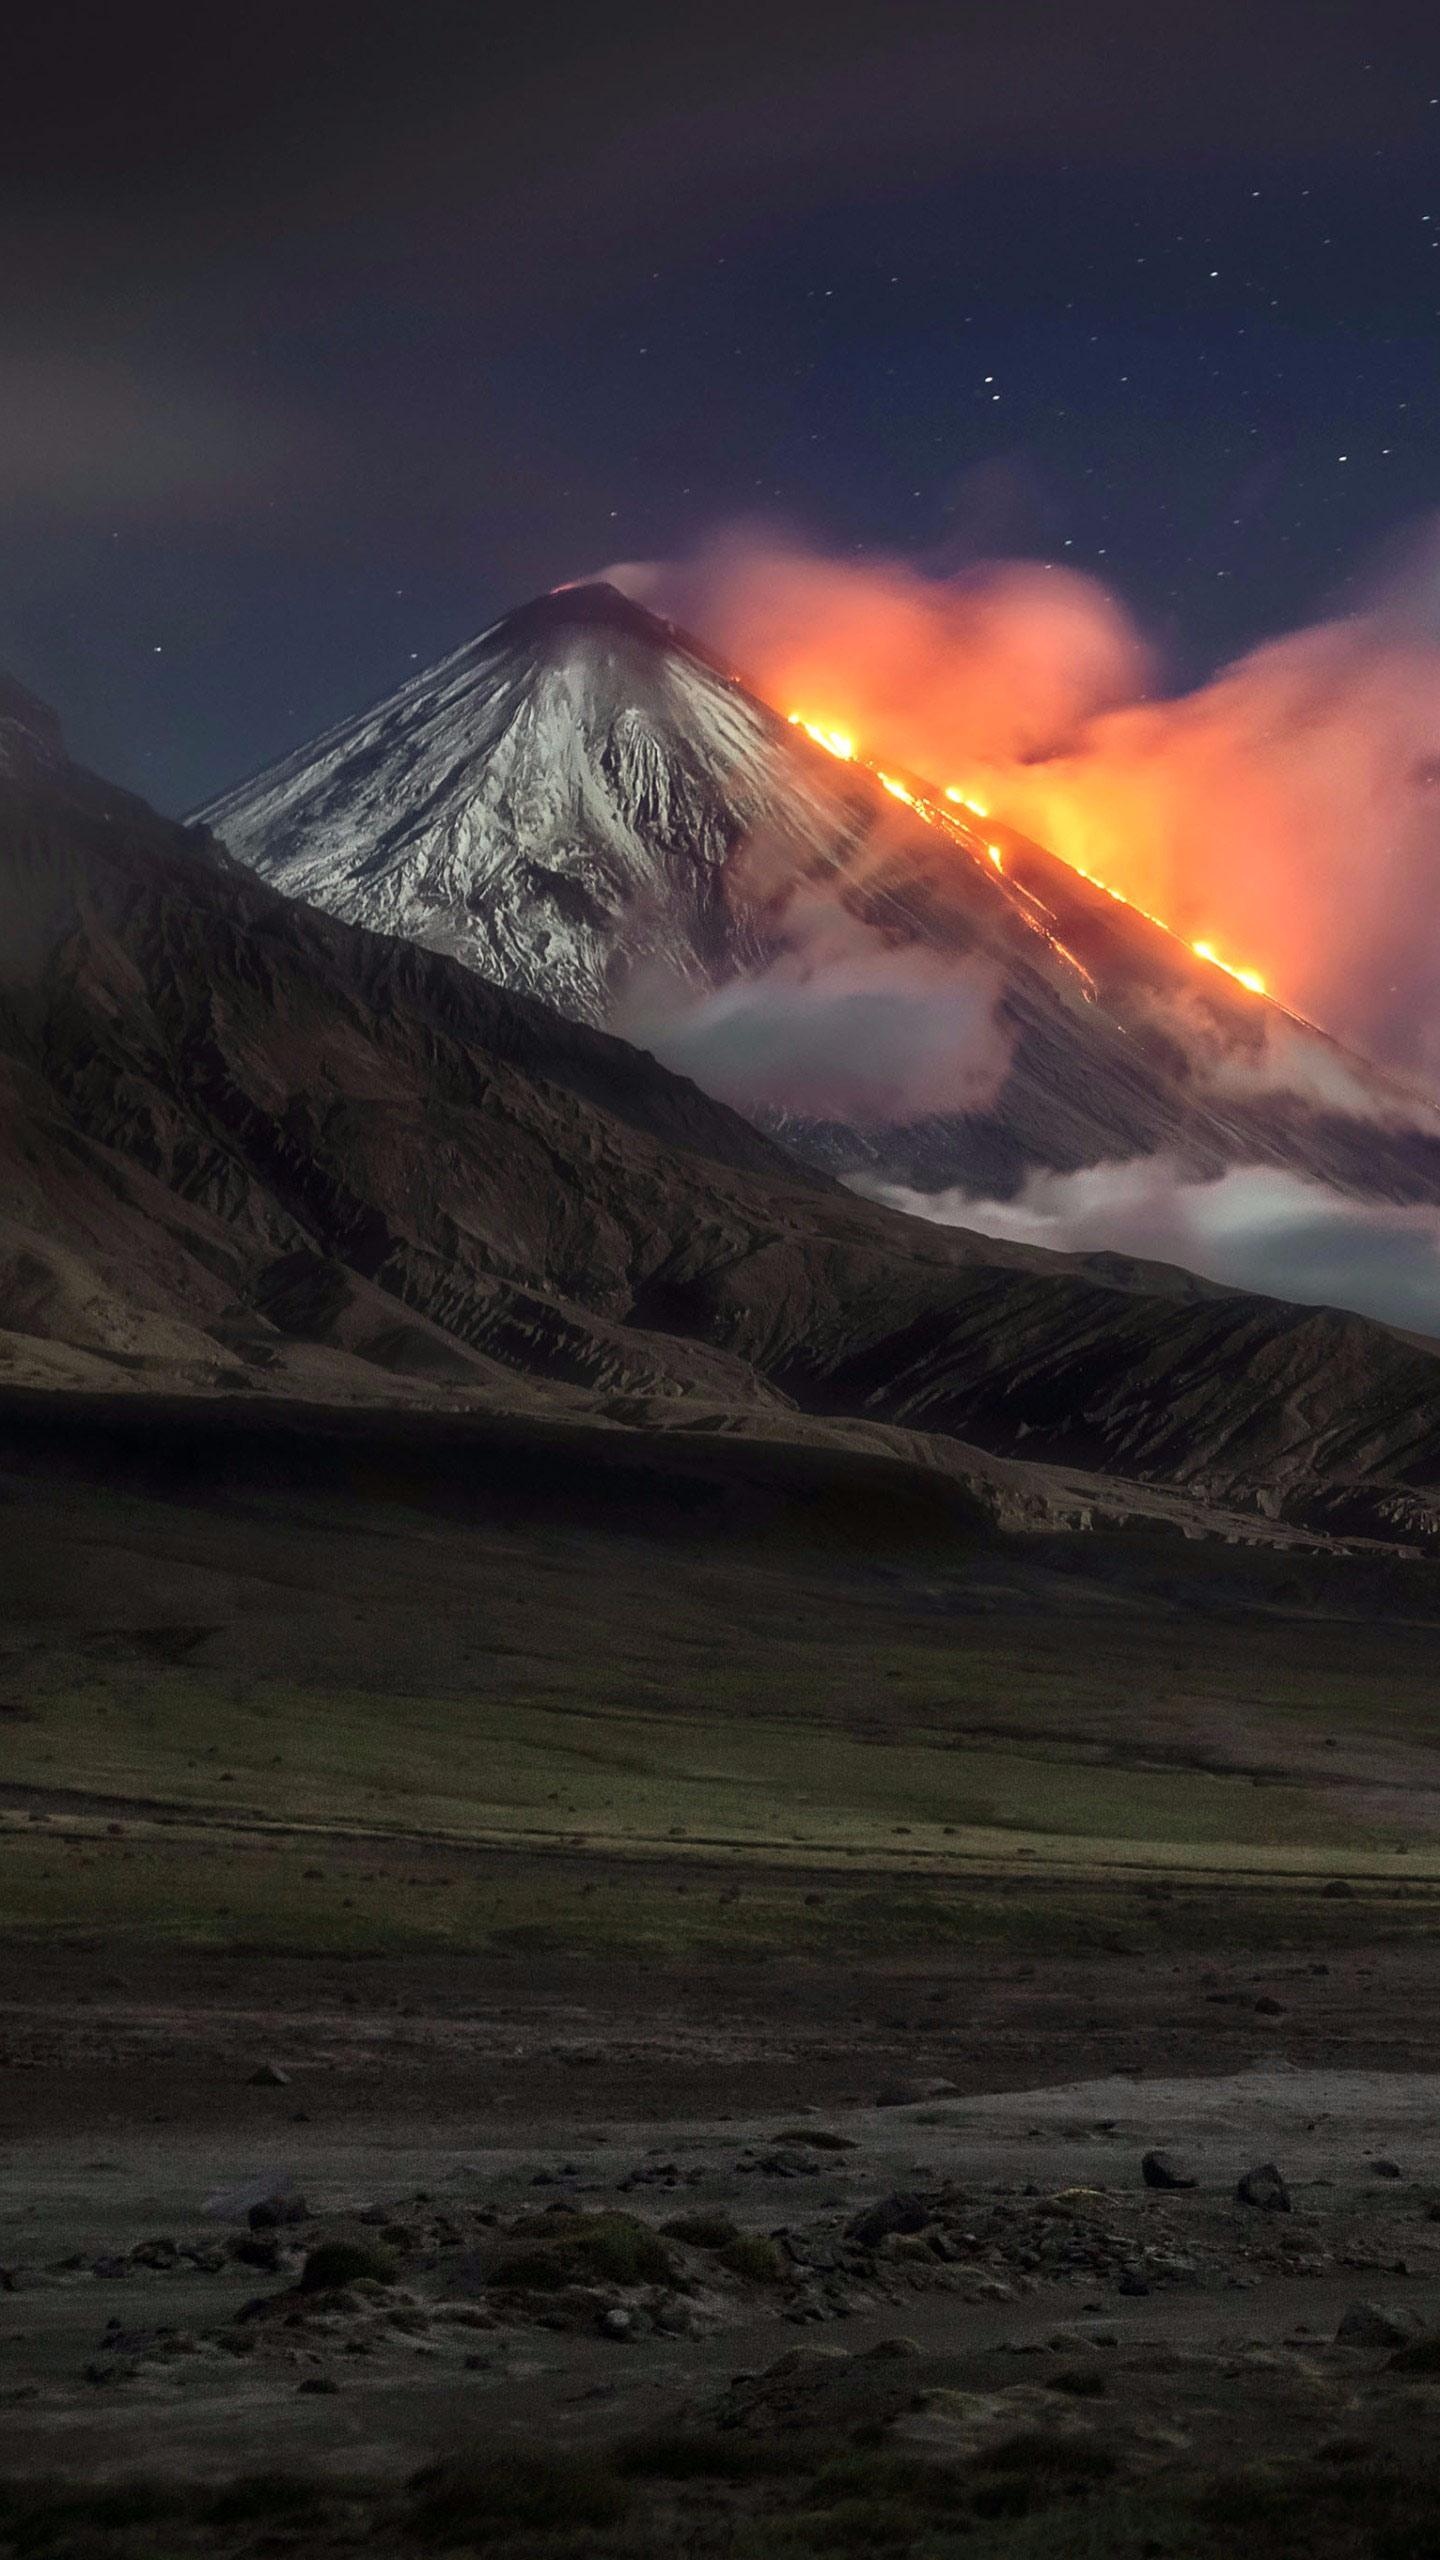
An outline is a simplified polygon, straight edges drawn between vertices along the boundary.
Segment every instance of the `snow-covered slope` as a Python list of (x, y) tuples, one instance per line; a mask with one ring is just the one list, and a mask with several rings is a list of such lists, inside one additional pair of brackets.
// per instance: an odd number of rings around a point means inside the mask
[(834, 795), (806, 784), (789, 727), (688, 643), (608, 586), (561, 590), (515, 613), (392, 696), (199, 813), (232, 852), (289, 894), (368, 927), (422, 941), (588, 1022), (606, 1022), (624, 985), (649, 964), (694, 982), (718, 983), (755, 957), (763, 939), (760, 900), (737, 890), (735, 857), (763, 841), (777, 875), (811, 861), (836, 833)]
[[(603, 583), (560, 590), (520, 609), (406, 687), (198, 813), (230, 852), (291, 896), (372, 929), (434, 947), (574, 1018), (638, 1036), (832, 1172), (928, 1193), (1012, 1194), (1037, 1167), (1064, 1171), (1161, 1155), (1202, 1179), (1237, 1164), (1281, 1167), (1362, 1199), (1440, 1201), (1440, 1116), (1022, 837), (830, 756), (686, 637)], [(834, 1109), (817, 1104), (813, 1064), (794, 1052), (794, 1092), (786, 1090), (789, 990), (822, 972), (838, 947), (843, 998), (866, 1000), (836, 1014), (842, 1048), (893, 1030), (896, 984), (912, 966), (930, 1028), (982, 1003), (982, 1050), (1000, 1062), (988, 1087), (894, 1109), (856, 1107), (853, 1074), (839, 1074)], [(729, 1045), (769, 1043), (769, 1091), (753, 1101), (715, 1073), (683, 1004), (776, 964), (770, 1013), (721, 1022)]]

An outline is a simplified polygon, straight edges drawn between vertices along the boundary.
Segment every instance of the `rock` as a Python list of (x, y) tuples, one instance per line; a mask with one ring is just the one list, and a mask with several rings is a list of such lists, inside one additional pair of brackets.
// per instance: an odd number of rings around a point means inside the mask
[(635, 2333), (636, 2325), (633, 2313), (622, 2306), (613, 2306), (602, 2313), (598, 2326), (601, 2334), (615, 2340), (629, 2340)]
[(956, 2083), (944, 2078), (913, 2079), (898, 2078), (882, 2085), (873, 2101), (877, 2107), (906, 2106), (961, 2094)]
[(922, 2351), (918, 2342), (908, 2336), (896, 2334), (883, 2337), (861, 2353), (866, 2361), (898, 2360), (918, 2356)]
[(1260, 2210), (1288, 2212), (1292, 2209), (1288, 2187), (1275, 2164), (1262, 2164), (1241, 2175), (1235, 2191), (1236, 2201)]
[(304, 2379), (298, 2386), (298, 2393), (304, 2395), (326, 2395), (335, 2394), (339, 2388), (338, 2383), (329, 2375), (317, 2375)]
[(180, 2260), (179, 2244), (171, 2237), (157, 2237), (138, 2244), (130, 2253), (131, 2265), (156, 2271), (167, 2271), (177, 2266)]
[(247, 2217), (250, 2230), (255, 2233), (304, 2223), (309, 2217), (307, 2204), (303, 2196), (286, 2192), (278, 2192), (272, 2196), (258, 2200), (250, 2206)]
[(229, 2253), (234, 2262), (269, 2273), (278, 2272), (280, 2264), (280, 2248), (276, 2238), (261, 2231), (237, 2235), (230, 2243)]
[(335, 2292), (364, 2281), (392, 2287), (398, 2271), (392, 2253), (377, 2246), (342, 2240), (326, 2242), (308, 2252), (300, 2278), (300, 2290), (307, 2294)]
[(1386, 2179), (1400, 2179), (1403, 2174), (1400, 2165), (1387, 2158), (1373, 2159), (1370, 2164), (1372, 2172), (1375, 2176)]
[(1145, 2297), (1150, 2294), (1151, 2289), (1147, 2281), (1136, 2271), (1130, 2270), (1121, 2275), (1117, 2288), (1118, 2293), (1122, 2296), (1133, 2298)]
[(1143, 2182), (1149, 2188), (1163, 2190), (1179, 2190), (1194, 2189), (1199, 2181), (1174, 2155), (1162, 2150), (1150, 2150), (1142, 2157), (1141, 2170)]
[(1284, 2014), (1283, 2004), (1270, 1995), (1263, 1995), (1254, 2002), (1254, 2010), (1256, 2014), (1268, 2016), (1278, 2016)]
[(1420, 2325), (1414, 2315), (1373, 2303), (1360, 2302), (1350, 2305), (1343, 2314), (1336, 2331), (1337, 2343), (1370, 2348), (1395, 2348), (1409, 2343), (1417, 2336)]
[(897, 2193), (883, 2199), (859, 2215), (847, 2226), (846, 2237), (863, 2248), (874, 2249), (884, 2239), (899, 2235), (911, 2235), (922, 2231), (932, 2218), (931, 2210), (924, 2200), (915, 2195)]
[(1323, 1898), (1335, 1899), (1344, 1898), (1354, 1898), (1354, 1887), (1342, 1879), (1333, 1879), (1322, 1888)]
[(273, 2062), (266, 2062), (259, 2066), (249, 2077), (248, 2085), (255, 2087), (283, 2088), (289, 2085), (290, 2075)]

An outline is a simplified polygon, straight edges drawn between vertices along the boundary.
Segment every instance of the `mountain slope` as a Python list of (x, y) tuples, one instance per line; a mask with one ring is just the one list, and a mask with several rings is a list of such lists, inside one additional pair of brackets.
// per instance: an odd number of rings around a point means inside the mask
[[(995, 1486), (1042, 1517), (1053, 1497), (1036, 1459), (1267, 1516), (1430, 1542), (1440, 1461), (1440, 1353), (1361, 1320), (1240, 1297), (1156, 1267), (1077, 1262), (904, 1219), (838, 1189), (639, 1052), (498, 990), (449, 958), (348, 926), (286, 900), (185, 831), (42, 752), (0, 774), (0, 915), (8, 964), (0, 998), (0, 1376), (256, 1394), (555, 1398), (598, 1419), (795, 1437), (820, 1428), (923, 1457), (927, 1444)], [(1124, 1485), (1095, 1482), (1089, 1497), (1126, 1508)]]
[(583, 1021), (606, 1020), (618, 985), (652, 958), (704, 982), (727, 975), (759, 949), (753, 920), (728, 900), (725, 878), (735, 853), (759, 828), (774, 828), (777, 856), (796, 863), (817, 857), (834, 827), (826, 792), (796, 789), (788, 729), (689, 644), (655, 644), (660, 625), (612, 590), (590, 587), (539, 600), (412, 681), (396, 695), (205, 810), (202, 819), (278, 887), (346, 918), (445, 950), (509, 987), (540, 996)]
[(1027, 841), (913, 789), (912, 806), (863, 768), (836, 762), (685, 638), (612, 589), (567, 589), (522, 609), (367, 713), (208, 806), (201, 819), (238, 857), (288, 893), (345, 918), (450, 952), (500, 983), (589, 1022), (668, 1026), (639, 1033), (689, 1065), (687, 1001), (777, 965), (814, 978), (806, 938), (823, 912), (891, 973), (907, 957), (993, 991), (999, 1087), (953, 1108), (826, 1112), (787, 1096), (781, 1059), (768, 1122), (814, 1162), (918, 1189), (1010, 1194), (1036, 1166), (1061, 1171), (1164, 1152), (1195, 1178), (1241, 1163), (1282, 1167), (1363, 1199), (1440, 1201), (1440, 1116)]

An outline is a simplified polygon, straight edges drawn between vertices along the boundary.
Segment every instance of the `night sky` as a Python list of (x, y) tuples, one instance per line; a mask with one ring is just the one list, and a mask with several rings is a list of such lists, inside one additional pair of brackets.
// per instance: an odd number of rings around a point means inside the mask
[(5, 152), (0, 157), (0, 660), (60, 707), (75, 751), (172, 809), (185, 808), (388, 688), (531, 593), (614, 560), (677, 554), (734, 516), (762, 514), (841, 554), (894, 551), (937, 571), (1002, 552), (1068, 561), (1109, 579), (1159, 641), (1173, 682), (1191, 682), (1256, 637), (1333, 607), (1440, 498), (1440, 39), (1433, 13), (1254, 0), (1247, 6), (928, 6), (606, 9), (249, 4), (219, 14), (52, 6), (6, 36)]

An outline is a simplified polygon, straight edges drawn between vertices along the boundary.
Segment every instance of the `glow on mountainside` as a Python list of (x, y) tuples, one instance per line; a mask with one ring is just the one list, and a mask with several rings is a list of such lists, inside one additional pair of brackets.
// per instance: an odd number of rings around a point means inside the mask
[[(950, 816), (949, 811), (860, 754), (852, 734), (792, 710), (789, 721), (826, 752), (873, 775), (883, 789), (928, 825), (939, 827), (974, 852), (978, 849), (970, 830)], [(1263, 997), (1269, 993), (1265, 978), (1256, 970), (1224, 959), (1211, 940), (1203, 937), (1184, 945), (1200, 960), (1222, 972), (1250, 993)], [(1056, 857), (1119, 904), (1126, 906), (1175, 940), (1184, 942), (1172, 927), (1069, 857)], [(953, 784), (944, 786), (943, 800), (970, 817), (987, 818), (991, 813), (985, 803)], [(995, 869), (1004, 872), (1002, 847), (987, 841), (982, 850)]]

